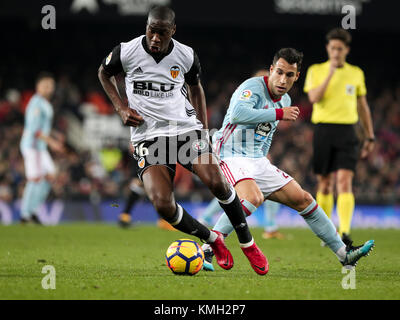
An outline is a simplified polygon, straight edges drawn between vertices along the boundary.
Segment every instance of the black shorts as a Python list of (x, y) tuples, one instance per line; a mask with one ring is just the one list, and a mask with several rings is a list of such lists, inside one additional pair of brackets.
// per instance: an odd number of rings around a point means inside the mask
[(359, 141), (357, 137), (354, 125), (334, 124), (316, 124), (315, 126), (313, 140), (313, 169), (316, 174), (326, 175), (339, 169), (347, 169), (355, 171), (356, 166), (359, 155)]
[(156, 165), (165, 165), (170, 171), (172, 180), (174, 176), (176, 168), (176, 163), (180, 164), (189, 171), (193, 171), (192, 164), (202, 154), (213, 153), (212, 148), (210, 144), (208, 132), (204, 130), (194, 130), (177, 136), (168, 137), (162, 136), (140, 142), (134, 146), (135, 150), (133, 156), (138, 177), (142, 180), (142, 176), (145, 170), (151, 166)]

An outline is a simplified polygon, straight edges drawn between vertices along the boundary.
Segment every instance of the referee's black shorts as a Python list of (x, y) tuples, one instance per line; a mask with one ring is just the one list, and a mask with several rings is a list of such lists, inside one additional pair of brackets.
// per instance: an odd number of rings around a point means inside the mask
[(357, 137), (354, 125), (340, 124), (330, 124), (320, 123), (315, 125), (313, 140), (313, 167), (315, 174), (325, 175), (340, 169), (347, 169), (355, 171), (356, 166), (359, 155), (359, 141)]

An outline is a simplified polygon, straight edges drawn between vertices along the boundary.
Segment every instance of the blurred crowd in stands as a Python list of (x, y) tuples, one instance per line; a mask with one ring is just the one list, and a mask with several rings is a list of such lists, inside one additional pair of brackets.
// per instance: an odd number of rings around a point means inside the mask
[[(57, 78), (57, 88), (53, 101), (55, 111), (54, 128), (63, 136), (68, 148), (64, 154), (53, 154), (59, 173), (52, 192), (52, 197), (67, 199), (89, 199), (94, 202), (103, 199), (117, 199), (123, 197), (128, 192), (128, 184), (133, 175), (132, 170), (133, 161), (128, 148), (109, 145), (95, 153), (83, 150), (78, 151), (67, 143), (68, 120), (64, 117), (69, 111), (82, 120), (85, 115), (81, 109), (84, 101), (93, 107), (92, 112), (105, 115), (113, 113), (113, 109), (101, 90), (83, 93), (73, 84), (65, 74)], [(355, 195), (359, 202), (370, 203), (398, 203), (400, 198), (400, 85), (394, 90), (385, 89), (376, 96), (367, 96), (373, 116), (377, 141), (375, 151), (365, 160), (359, 161), (354, 182)], [(25, 108), (33, 92), (31, 88), (22, 91), (10, 88), (4, 90), (0, 89), (2, 93), (0, 100), (0, 200), (10, 202), (21, 197), (25, 181), (23, 160), (19, 148), (19, 142), (22, 134)], [(270, 151), (272, 162), (290, 174), (306, 189), (314, 193), (316, 182), (311, 166), (313, 129), (310, 120), (312, 107), (303, 93), (301, 86), (298, 85), (291, 90), (292, 101), (301, 108), (301, 118), (293, 123), (281, 121)], [(220, 128), (231, 95), (242, 79), (225, 81), (214, 80), (205, 84), (208, 106), (209, 128)], [(209, 200), (211, 196), (196, 176), (179, 167), (175, 180), (177, 197), (193, 200)]]
[[(97, 69), (101, 61), (117, 43), (131, 39), (144, 32), (144, 25), (116, 25), (110, 29), (94, 24), (88, 24), (84, 22), (57, 26), (57, 32), (46, 32), (23, 23), (16, 25), (12, 33), (5, 33), (5, 40), (18, 54), (9, 54), (1, 59), (0, 72), (0, 200), (10, 202), (20, 198), (25, 181), (23, 161), (19, 148), (19, 142), (22, 134), (25, 108), (34, 91), (34, 80), (39, 71), (45, 70), (53, 72), (56, 76), (57, 88), (53, 98), (54, 114), (53, 127), (60, 133), (68, 147), (66, 154), (53, 154), (59, 173), (52, 192), (52, 197), (67, 199), (75, 198), (95, 200), (121, 198), (129, 192), (128, 186), (131, 178), (133, 161), (128, 148), (129, 132), (124, 145), (105, 144), (103, 149), (96, 152), (75, 147), (68, 137), (69, 124), (68, 115), (72, 114), (81, 124), (89, 114), (112, 115), (114, 111), (97, 78)], [(295, 123), (281, 122), (275, 135), (270, 152), (272, 162), (298, 180), (305, 189), (315, 194), (316, 181), (311, 166), (313, 129), (310, 120), (312, 107), (302, 89), (306, 69), (310, 64), (324, 61), (326, 56), (324, 45), (325, 30), (313, 30), (313, 41), (307, 41), (307, 33), (295, 33), (277, 29), (269, 33), (266, 49), (260, 50), (260, 35), (266, 32), (240, 28), (234, 29), (220, 27), (214, 30), (211, 25), (210, 29), (182, 27), (177, 30), (176, 39), (193, 47), (199, 56), (203, 71), (202, 82), (206, 94), (209, 124), (209, 128), (220, 128), (232, 94), (239, 84), (261, 68), (268, 67), (276, 50), (286, 46), (292, 46), (305, 52), (301, 78), (290, 92), (293, 104), (300, 106), (301, 116)], [(359, 161), (354, 182), (354, 190), (358, 203), (400, 203), (400, 86), (396, 72), (386, 73), (392, 69), (391, 60), (380, 59), (380, 64), (370, 63), (376, 59), (376, 54), (396, 55), (382, 41), (382, 46), (370, 48), (370, 34), (359, 32), (355, 38), (349, 61), (360, 66), (365, 70), (368, 93), (367, 98), (371, 108), (377, 141), (375, 151), (365, 160)], [(194, 201), (209, 200), (211, 195), (194, 175), (179, 167), (175, 178), (177, 198), (186, 198)], [(59, 39), (74, 39), (75, 45), (67, 45)], [(98, 32), (100, 26), (105, 32)]]

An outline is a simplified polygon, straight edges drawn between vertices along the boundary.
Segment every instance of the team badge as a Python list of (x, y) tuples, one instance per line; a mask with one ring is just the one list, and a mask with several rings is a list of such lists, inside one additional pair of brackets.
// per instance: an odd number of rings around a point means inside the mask
[(355, 87), (352, 85), (346, 85), (346, 94), (349, 95), (354, 95), (355, 93)]
[(199, 140), (195, 140), (192, 144), (192, 149), (195, 151), (202, 151), (206, 149), (208, 145), (208, 144), (205, 140), (201, 139), (197, 139)]
[(179, 76), (180, 68), (177, 66), (173, 66), (170, 68), (170, 72), (173, 79), (177, 78), (178, 74)]
[(138, 164), (139, 168), (144, 168), (145, 164), (145, 158), (141, 157), (140, 159), (139, 157)]
[(250, 90), (244, 90), (241, 94), (239, 99), (242, 100), (247, 100), (251, 97), (252, 93), (252, 91)]
[(112, 52), (110, 52), (110, 53), (107, 57), (105, 63), (107, 66), (111, 60), (112, 56)]

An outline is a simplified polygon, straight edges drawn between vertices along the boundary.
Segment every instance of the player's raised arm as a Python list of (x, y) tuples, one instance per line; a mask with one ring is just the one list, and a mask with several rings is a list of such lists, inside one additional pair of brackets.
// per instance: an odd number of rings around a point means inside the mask
[(295, 106), (286, 107), (279, 109), (255, 109), (254, 107), (258, 102), (259, 97), (257, 93), (253, 92), (254, 90), (248, 89), (246, 88), (240, 92), (237, 102), (234, 106), (232, 110), (230, 122), (233, 124), (254, 124), (266, 122), (273, 122), (278, 120), (295, 121), (297, 118), (300, 112), (299, 108)]
[(203, 88), (200, 81), (201, 69), (200, 63), (198, 57), (196, 53), (194, 53), (194, 61), (192, 66), (188, 73), (185, 74), (185, 81), (188, 85), (189, 89), (189, 99), (191, 103), (195, 109), (198, 120), (203, 124), (203, 129), (208, 129), (208, 125), (206, 107), (206, 100)]
[(323, 82), (319, 85), (318, 86), (308, 90), (308, 86), (311, 86), (312, 73), (312, 69), (309, 69), (306, 79), (306, 84), (305, 91), (307, 92), (309, 100), (312, 104), (317, 103), (322, 99), (333, 76), (337, 67), (336, 65), (332, 64), (330, 66), (329, 72), (327, 76)]
[(124, 102), (120, 96), (117, 90), (117, 86), (111, 81), (111, 77), (115, 76), (123, 72), (123, 70), (119, 55), (120, 55), (120, 46), (114, 47), (114, 49), (106, 59), (104, 59), (98, 70), (98, 77), (107, 95), (110, 99), (115, 109), (118, 113), (123, 121), (124, 125), (133, 126), (138, 126), (143, 123), (143, 118), (134, 110), (128, 107), (127, 101)]
[(229, 119), (232, 124), (254, 124), (268, 122), (273, 122), (278, 120), (295, 121), (299, 115), (300, 111), (297, 106), (292, 106), (282, 107), (286, 104), (273, 108), (265, 108), (262, 97), (267, 90), (268, 96), (273, 102), (278, 101), (291, 89), (294, 83), (299, 77), (303, 54), (292, 48), (283, 48), (276, 53), (269, 71), (269, 77), (264, 77), (264, 83), (260, 82), (260, 78), (252, 78), (243, 83), (237, 90), (232, 98), (236, 100)]
[(254, 124), (266, 122), (272, 122), (277, 120), (281, 120), (282, 111), (279, 109), (254, 109), (254, 107), (258, 102), (259, 96), (249, 89), (245, 89), (240, 92), (236, 105), (233, 106), (230, 121), (233, 124)]

